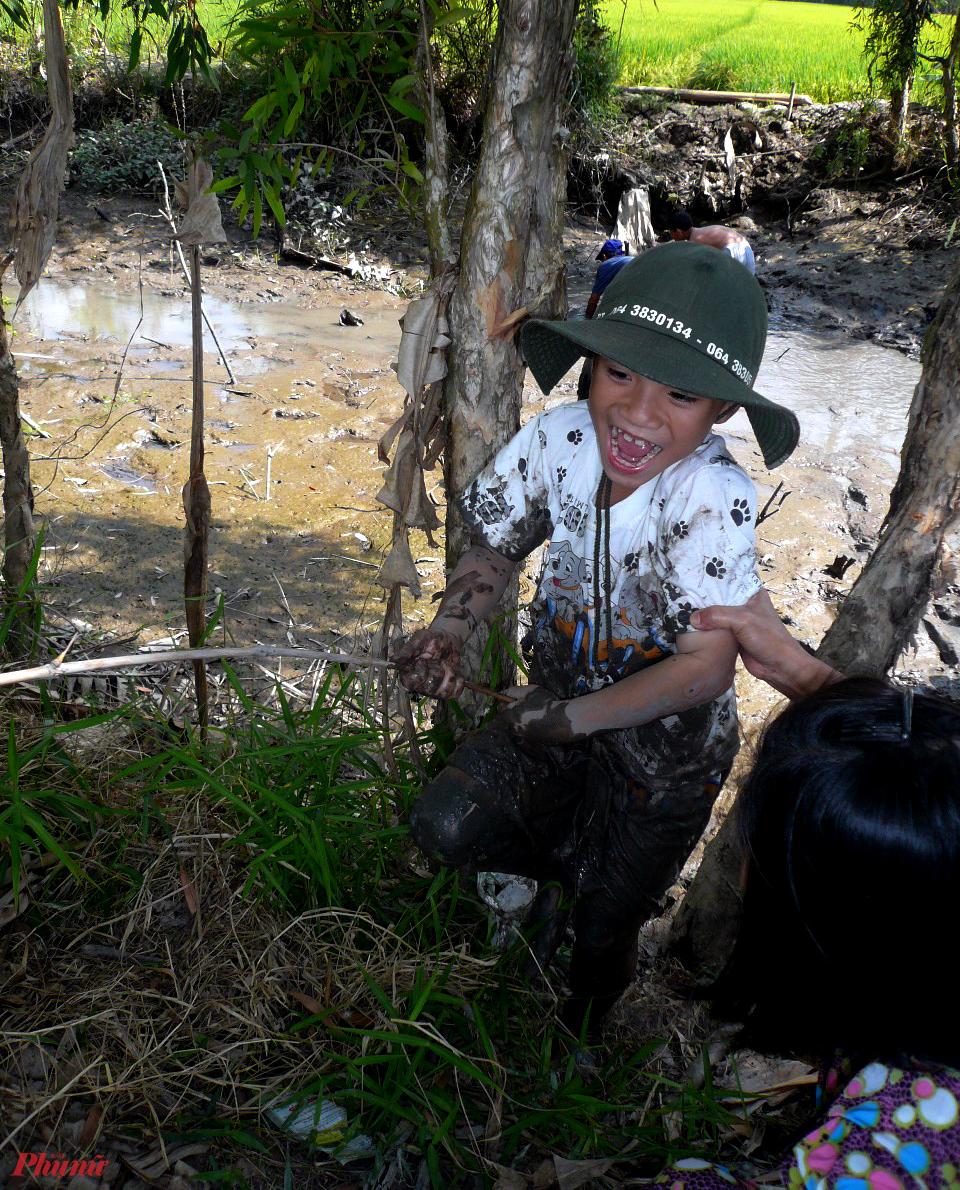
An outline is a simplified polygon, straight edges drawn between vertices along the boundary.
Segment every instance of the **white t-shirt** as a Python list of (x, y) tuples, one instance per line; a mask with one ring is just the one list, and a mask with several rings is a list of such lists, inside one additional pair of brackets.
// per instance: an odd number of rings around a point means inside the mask
[[(676, 637), (688, 630), (691, 611), (713, 604), (742, 604), (761, 587), (755, 571), (755, 494), (751, 481), (726, 451), (723, 439), (711, 432), (697, 449), (609, 509), (609, 594), (604, 589), (606, 573), (603, 525), (598, 552), (596, 495), (601, 475), (600, 454), (586, 401), (550, 410), (529, 422), (474, 480), (460, 506), (477, 540), (516, 562), (548, 538), (551, 542), (532, 611), (534, 665), (530, 677), (563, 698), (594, 690), (676, 653)], [(713, 707), (707, 738), (730, 732), (734, 717), (731, 692)], [(668, 716), (661, 724), (680, 728), (686, 716)], [(612, 649), (608, 647), (605, 599), (609, 598)], [(600, 575), (594, 576), (594, 558), (599, 551)]]

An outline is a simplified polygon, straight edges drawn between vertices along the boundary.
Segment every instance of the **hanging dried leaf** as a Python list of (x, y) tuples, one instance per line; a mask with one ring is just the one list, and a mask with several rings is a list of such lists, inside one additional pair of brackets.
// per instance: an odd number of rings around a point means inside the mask
[(404, 403), (404, 411), (391, 425), (378, 441), (377, 448), (378, 457), (381, 462), (389, 464), (390, 460), (389, 451), (396, 437), (404, 427), (409, 415), (409, 397)]
[(213, 179), (212, 169), (203, 158), (197, 158), (190, 167), (186, 188), (182, 183), (176, 183), (176, 192), (179, 199), (186, 198), (187, 210), (176, 237), (184, 245), (195, 246), (223, 242), (226, 238), (223, 228), (217, 196), (209, 192)]
[(409, 528), (419, 528), (425, 532), (431, 545), (435, 544), (431, 534), (440, 528), (440, 521), (435, 508), (427, 493), (422, 469), (416, 468), (413, 474), (409, 502), (403, 516), (404, 524)]
[(441, 293), (434, 288), (425, 297), (412, 301), (400, 321), (402, 332), (395, 369), (400, 383), (411, 396), (416, 397), (424, 387), (443, 378), (447, 372), (445, 349), (450, 343), (447, 320), (440, 313)]
[(388, 589), (396, 584), (407, 585), (416, 599), (420, 597), (420, 586), (419, 579), (406, 535), (394, 539), (391, 550), (381, 567), (376, 579), (378, 584)]
[(407, 428), (400, 435), (391, 466), (384, 474), (384, 485), (377, 494), (376, 500), (401, 515), (409, 502), (413, 470), (415, 461), (415, 441), (413, 431)]
[(33, 150), (19, 181), (9, 221), (15, 252), (15, 274), (21, 288), (15, 312), (41, 276), (54, 242), (59, 203), (69, 150), (74, 143), (72, 94), (65, 41), (59, 7), (56, 0), (43, 0), (45, 56), (49, 99), (52, 110), (50, 121), (41, 143)]

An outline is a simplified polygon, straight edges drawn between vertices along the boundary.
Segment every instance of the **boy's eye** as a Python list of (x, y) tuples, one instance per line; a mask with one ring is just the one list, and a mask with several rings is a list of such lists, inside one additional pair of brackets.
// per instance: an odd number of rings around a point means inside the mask
[(622, 381), (630, 379), (630, 374), (627, 372), (614, 366), (607, 365), (607, 373), (611, 378)]
[(669, 396), (682, 404), (694, 404), (700, 399), (696, 396), (673, 390), (670, 389)]

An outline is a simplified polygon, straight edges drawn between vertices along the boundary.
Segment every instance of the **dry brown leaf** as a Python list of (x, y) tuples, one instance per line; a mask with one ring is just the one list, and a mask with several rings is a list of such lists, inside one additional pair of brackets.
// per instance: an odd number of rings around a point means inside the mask
[[(203, 158), (198, 158), (191, 164), (186, 188), (187, 210), (176, 237), (184, 245), (193, 246), (223, 242), (226, 238), (222, 224), (217, 196), (208, 192), (213, 180), (213, 170)], [(182, 186), (177, 190), (178, 198), (183, 193)]]
[(324, 1009), (320, 1002), (313, 997), (305, 993), (292, 989), (289, 994), (312, 1014), (320, 1016), (324, 1015)]
[(185, 865), (181, 863), (179, 866), (179, 877), (187, 906), (191, 916), (195, 916), (197, 912), (198, 906), (197, 898), (195, 889), (191, 879), (186, 870)]
[(403, 537), (394, 540), (392, 547), (376, 577), (377, 583), (388, 589), (397, 583), (408, 586), (416, 599), (420, 597), (420, 583), (408, 541)]
[(78, 1137), (78, 1147), (81, 1152), (91, 1148), (100, 1130), (102, 1118), (102, 1110), (96, 1103), (87, 1114)]
[(517, 1170), (492, 1163), (499, 1176), (493, 1187), (493, 1190), (526, 1190), (528, 1183), (528, 1178)]
[(447, 372), (445, 350), (450, 341), (446, 319), (439, 312), (444, 296), (438, 289), (433, 289), (423, 297), (411, 302), (400, 321), (402, 332), (395, 369), (399, 381), (410, 396), (416, 399), (425, 387), (443, 378)]
[(534, 1172), (532, 1180), (532, 1184), (533, 1190), (547, 1190), (555, 1185), (557, 1181), (557, 1177), (555, 1164), (553, 1158), (548, 1158), (542, 1162)]
[(380, 503), (398, 513), (402, 514), (409, 500), (413, 470), (415, 462), (415, 441), (413, 431), (406, 428), (400, 435), (391, 465), (384, 475), (384, 485), (374, 498)]
[(603, 1176), (609, 1169), (614, 1162), (608, 1159), (568, 1160), (554, 1155), (554, 1162), (559, 1190), (578, 1190), (592, 1180)]

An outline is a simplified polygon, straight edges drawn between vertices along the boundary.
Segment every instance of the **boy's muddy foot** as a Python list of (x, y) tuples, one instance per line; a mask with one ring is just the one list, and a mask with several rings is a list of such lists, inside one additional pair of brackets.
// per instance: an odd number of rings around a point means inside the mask
[(558, 883), (550, 881), (539, 888), (527, 915), (524, 927), (524, 934), (528, 941), (528, 954), (523, 965), (523, 974), (530, 979), (535, 979), (545, 973), (563, 939), (572, 908), (572, 898), (568, 890)]

